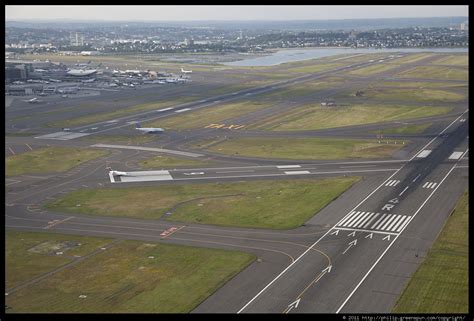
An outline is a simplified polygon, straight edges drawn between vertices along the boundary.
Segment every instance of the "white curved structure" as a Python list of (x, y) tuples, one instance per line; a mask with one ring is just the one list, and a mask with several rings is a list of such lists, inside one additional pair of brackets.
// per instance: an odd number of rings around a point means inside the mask
[(97, 70), (93, 69), (88, 70), (80, 69), (72, 69), (67, 72), (68, 75), (77, 76), (88, 76), (93, 74), (97, 72)]

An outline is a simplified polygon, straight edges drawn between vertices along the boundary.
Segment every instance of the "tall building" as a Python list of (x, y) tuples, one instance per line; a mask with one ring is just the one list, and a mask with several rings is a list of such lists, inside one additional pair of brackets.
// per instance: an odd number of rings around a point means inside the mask
[(73, 46), (83, 46), (84, 44), (84, 37), (82, 33), (76, 32), (70, 32), (70, 45)]

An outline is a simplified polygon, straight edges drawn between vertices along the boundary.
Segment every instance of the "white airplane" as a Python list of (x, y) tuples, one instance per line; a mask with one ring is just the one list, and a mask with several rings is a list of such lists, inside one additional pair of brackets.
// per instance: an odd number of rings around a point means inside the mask
[(42, 101), (35, 97), (36, 98), (33, 98), (29, 100), (25, 100), (25, 102), (32, 103), (37, 103), (42, 102)]
[(192, 73), (192, 70), (184, 70), (182, 67), (181, 69), (181, 73), (185, 74), (190, 73)]
[(145, 133), (160, 133), (164, 132), (164, 129), (160, 128), (142, 128), (140, 124), (141, 123), (136, 123), (136, 129)]
[(110, 171), (111, 174), (117, 176), (130, 176), (130, 174), (126, 172), (111, 170), (113, 171)]

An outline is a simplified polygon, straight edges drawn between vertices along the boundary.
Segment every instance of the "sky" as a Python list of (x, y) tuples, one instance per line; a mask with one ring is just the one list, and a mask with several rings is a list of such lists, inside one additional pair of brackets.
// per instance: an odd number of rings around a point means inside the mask
[(92, 6), (86, 5), (82, 6), (36, 5), (5, 5), (6, 21), (17, 20), (80, 20), (123, 21), (181, 21), (204, 20), (322, 20), (345, 19), (430, 17), (468, 16), (468, 6), (352, 6), (339, 5), (331, 6), (279, 6), (275, 5), (257, 6), (196, 6), (190, 5), (170, 6)]

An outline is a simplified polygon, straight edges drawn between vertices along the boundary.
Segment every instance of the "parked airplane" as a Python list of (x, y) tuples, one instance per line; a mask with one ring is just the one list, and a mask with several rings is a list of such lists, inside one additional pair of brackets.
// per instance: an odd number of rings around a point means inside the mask
[(183, 69), (182, 67), (181, 70), (181, 71), (183, 74), (192, 73), (192, 70), (188, 70), (188, 71)]
[(140, 124), (141, 123), (136, 123), (136, 129), (145, 133), (160, 133), (164, 132), (164, 129), (160, 128), (142, 128)]

